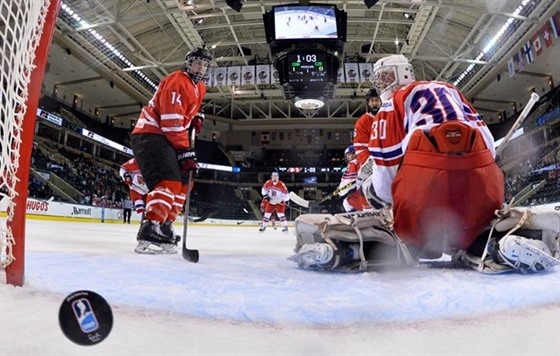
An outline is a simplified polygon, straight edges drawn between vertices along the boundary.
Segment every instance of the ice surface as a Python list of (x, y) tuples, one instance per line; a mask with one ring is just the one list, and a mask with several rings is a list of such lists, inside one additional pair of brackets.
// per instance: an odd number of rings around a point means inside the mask
[[(298, 270), (294, 263), (285, 259), (292, 254), (295, 236), (271, 229), (259, 234), (256, 226), (221, 226), (189, 225), (188, 246), (200, 250), (200, 262), (195, 264), (184, 261), (180, 255), (139, 255), (133, 253), (137, 225), (58, 222), (29, 220), (27, 224), (26, 283), (22, 289), (1, 284), (0, 355), (25, 354), (55, 355), (70, 354), (206, 354), (299, 354), (312, 355), (335, 354), (445, 354), (462, 355), (473, 354), (560, 355), (560, 270), (538, 275), (511, 274), (491, 276), (454, 268), (444, 261), (401, 270), (355, 274), (323, 273)], [(82, 288), (100, 293), (114, 309), (114, 327), (110, 336), (99, 345), (87, 347), (76, 345), (65, 338), (58, 326), (58, 310), (64, 297)]]

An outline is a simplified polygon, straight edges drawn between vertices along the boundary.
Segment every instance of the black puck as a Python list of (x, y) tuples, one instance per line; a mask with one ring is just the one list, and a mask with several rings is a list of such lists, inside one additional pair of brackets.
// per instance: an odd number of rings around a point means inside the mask
[(77, 344), (86, 346), (98, 344), (108, 336), (112, 328), (113, 322), (113, 317), (111, 309), (105, 299), (95, 292), (83, 290), (74, 292), (65, 298), (61, 305), (59, 312), (59, 324), (64, 335), (73, 342)]

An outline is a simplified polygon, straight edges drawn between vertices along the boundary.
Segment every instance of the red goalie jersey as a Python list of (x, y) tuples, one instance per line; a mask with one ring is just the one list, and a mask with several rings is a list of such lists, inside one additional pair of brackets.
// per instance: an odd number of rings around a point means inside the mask
[(450, 84), (442, 82), (423, 82), (419, 81), (408, 85), (397, 91), (391, 99), (383, 103), (382, 107), (375, 117), (372, 123), (369, 147), (370, 155), (374, 157), (376, 166), (373, 175), (373, 181), (376, 194), (382, 199), (388, 202), (392, 202), (391, 191), (391, 184), (401, 163), (409, 140), (414, 131), (420, 129), (428, 131), (433, 127), (447, 121), (460, 122), (480, 131), (487, 147), (495, 156), (494, 142), (493, 137), (485, 123), (472, 106), (457, 89)]

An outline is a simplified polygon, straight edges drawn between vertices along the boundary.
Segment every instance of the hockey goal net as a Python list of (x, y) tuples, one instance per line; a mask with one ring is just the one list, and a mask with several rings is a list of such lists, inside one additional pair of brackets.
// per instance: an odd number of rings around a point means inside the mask
[(0, 81), (1, 85), (0, 126), (0, 208), (0, 226), (1, 250), (0, 263), (4, 281), (10, 284), (23, 285), (24, 272), (25, 219), (27, 196), (27, 189), (36, 114), (48, 51), (51, 41), (61, 0), (0, 0)]

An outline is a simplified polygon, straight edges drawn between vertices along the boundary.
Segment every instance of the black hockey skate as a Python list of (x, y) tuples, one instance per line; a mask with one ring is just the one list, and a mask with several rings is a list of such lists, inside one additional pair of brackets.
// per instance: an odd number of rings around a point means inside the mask
[(172, 225), (172, 221), (168, 220), (167, 220), (160, 227), (163, 234), (167, 236), (169, 239), (173, 238), (176, 244), (177, 243), (181, 241), (181, 235), (176, 234)]
[(177, 253), (176, 247), (177, 243), (174, 237), (171, 237), (163, 233), (160, 224), (146, 219), (142, 223), (138, 232), (137, 237), (138, 244), (134, 251), (140, 254), (173, 254)]

